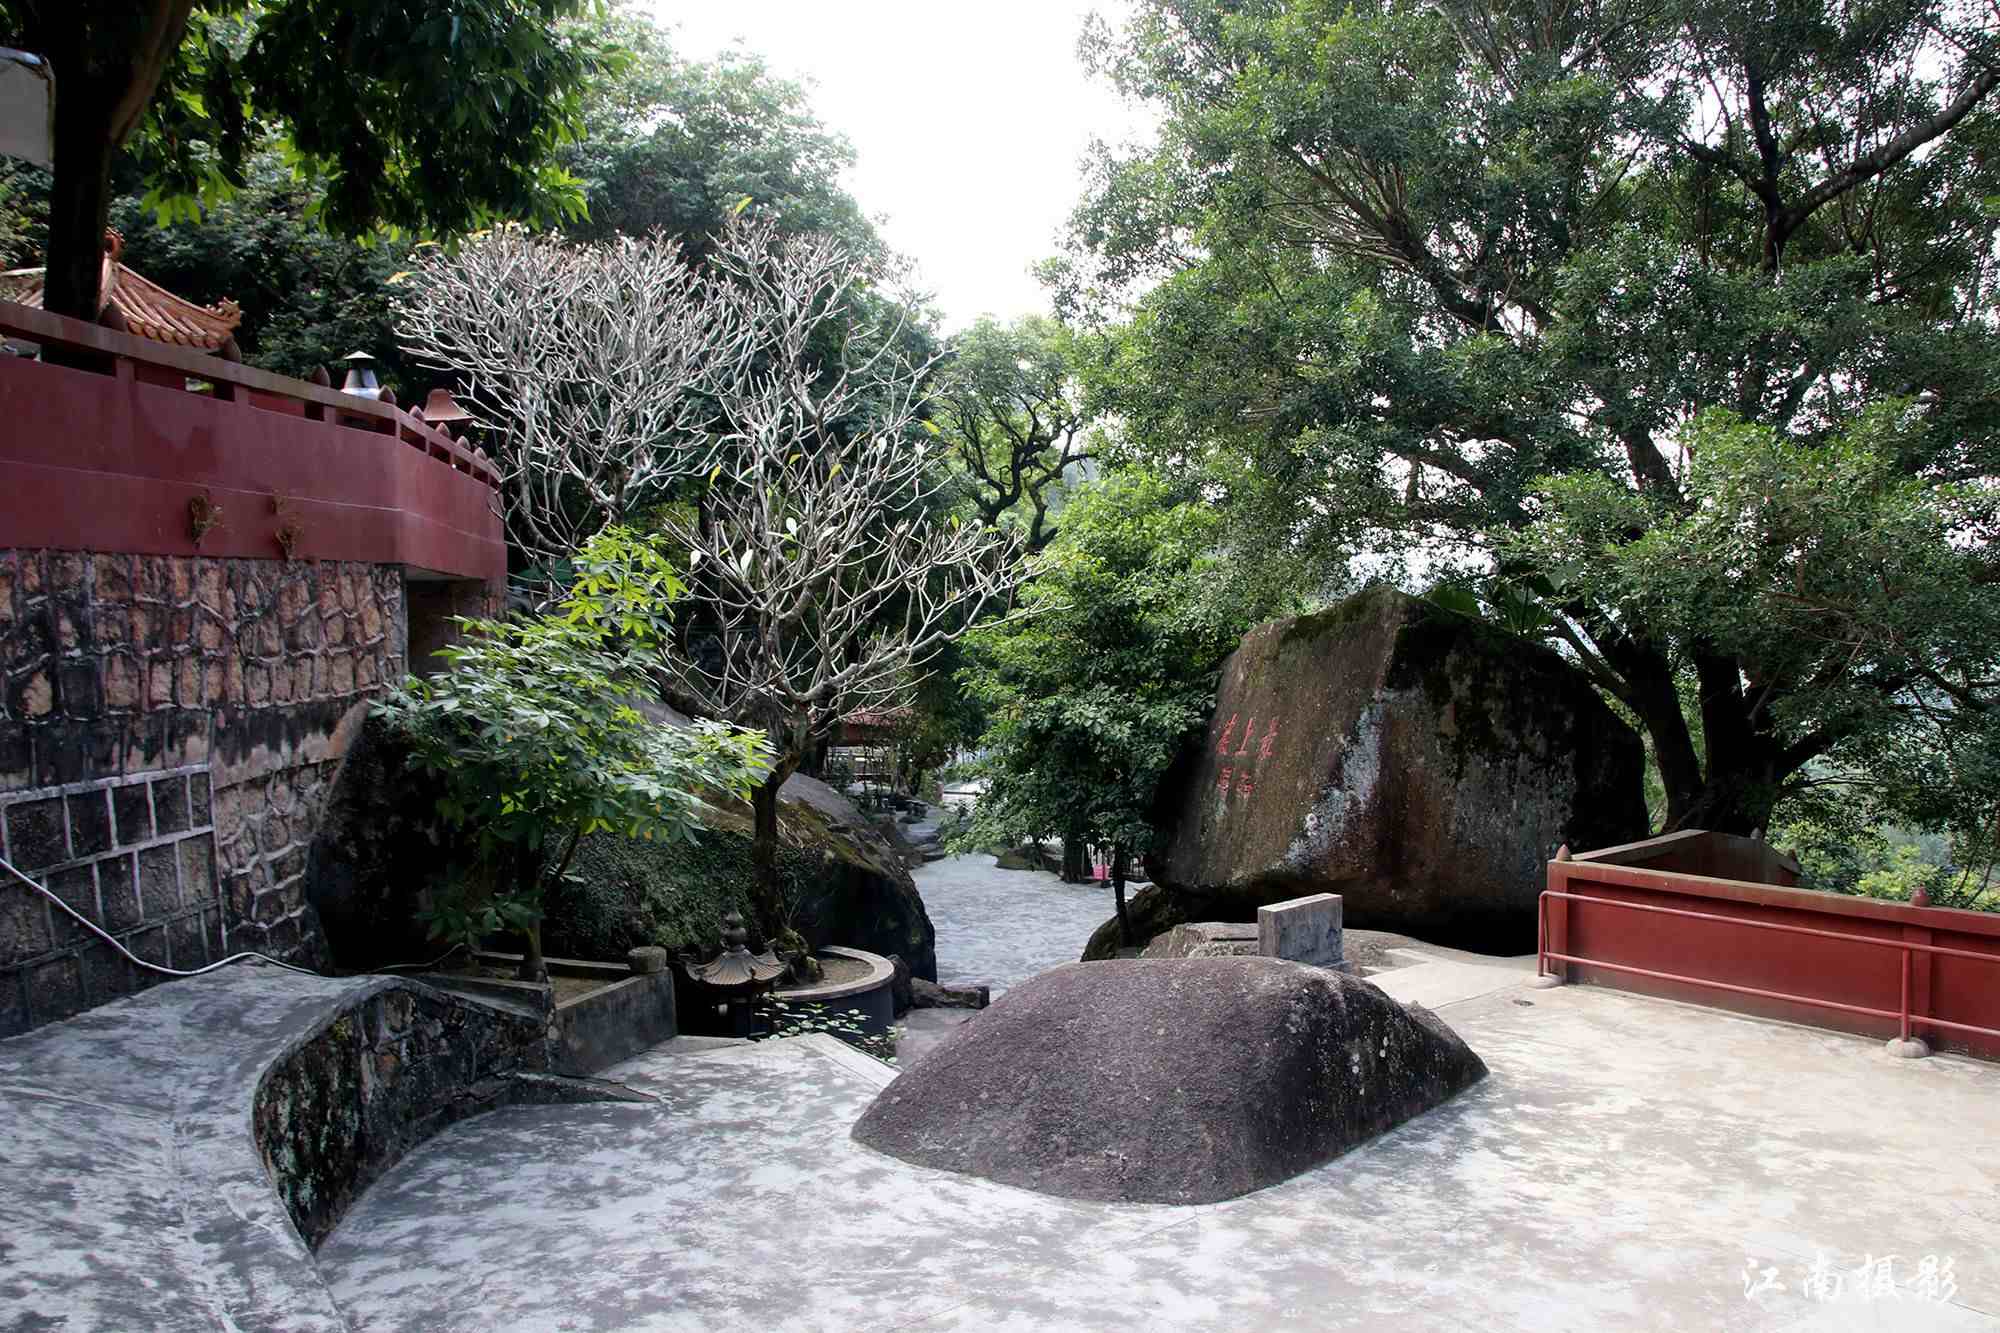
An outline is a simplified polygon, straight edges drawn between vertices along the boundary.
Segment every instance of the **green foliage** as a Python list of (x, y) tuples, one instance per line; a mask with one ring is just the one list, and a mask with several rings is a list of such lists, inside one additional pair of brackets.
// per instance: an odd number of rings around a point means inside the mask
[[(1828, 608), (1786, 604), (1766, 577), (1789, 570), (1785, 541), (1815, 532), (1809, 602), (1870, 563), (1924, 565), (1932, 532), (1891, 483), (1911, 482), (1947, 508), (1971, 503), (1931, 488), (2000, 474), (2000, 320), (1995, 319), (1991, 203), (2000, 193), (1994, 31), (1970, 10), (1941, 3), (1847, 7), (1425, 5), (1409, 0), (1141, 0), (1123, 30), (1093, 29), (1085, 55), (1164, 117), (1154, 148), (1100, 156), (1058, 277), (1066, 309), (1109, 321), (1084, 367), (1095, 404), (1124, 422), (1123, 456), (1153, 465), (1237, 515), (1237, 525), (1340, 576), (1360, 559), (1372, 570), (1460, 574), (1529, 592), (1515, 623), (1555, 639), (1649, 732), (1672, 824), (1749, 832), (1818, 760), (1923, 750), (1942, 715), (1913, 696), (1908, 665), (1988, 632), (1991, 602), (1975, 603), (1963, 573), (1924, 572), (1939, 596), (1884, 615), (1864, 646), (1813, 621)], [(1699, 529), (1720, 544), (1730, 508), (1757, 498), (1727, 574), (1704, 578), (1670, 561), (1637, 597), (1607, 586)], [(1760, 487), (1792, 450), (1803, 468), (1886, 497), (1867, 519), (1832, 505), (1771, 513)], [(1992, 771), (1966, 748), (1956, 769), (1957, 807), (2000, 799)], [(1523, 532), (1553, 516), (1588, 544), (1582, 564)], [(1830, 558), (1860, 523), (1868, 544), (1841, 571)], [(1731, 411), (1758, 451), (1705, 412)], [(1867, 438), (1873, 464), (1832, 459)]]
[(582, 0), (471, 0), (446, 7), (414, 6), (395, 0), (212, 0), (198, 8), (130, 147), (148, 186), (147, 202), (165, 218), (191, 218), (243, 186), (264, 126), (278, 126), (286, 164), (316, 185), (312, 214), (333, 230), (355, 234), (383, 225), (413, 233), (448, 235), (509, 217), (551, 220), (578, 215), (584, 202), (577, 181), (554, 164), (555, 152), (580, 131), (582, 88), (608, 54), (563, 20), (583, 9)]
[(1204, 720), (1212, 703), (1217, 667), (1251, 624), (1273, 609), (1234, 598), (1220, 553), (1225, 535), (1223, 515), (1200, 502), (1180, 499), (1156, 476), (1128, 470), (1078, 491), (1067, 510), (1062, 536), (1045, 551), (1039, 574), (1026, 590), (1022, 617), (976, 631), (970, 638), (972, 664), (960, 673), (961, 683), (991, 712), (982, 771), (990, 782), (969, 826), (954, 839), (961, 846), (1011, 845), (1061, 835), (1141, 853), (1152, 844), (1154, 792), (1188, 732)]
[(407, 241), (384, 238), (368, 244), (330, 233), (313, 220), (322, 196), (314, 184), (298, 177), (275, 146), (254, 153), (244, 164), (242, 189), (205, 207), (200, 218), (163, 225), (135, 192), (113, 200), (110, 221), (125, 236), (125, 263), (177, 294), (203, 304), (227, 298), (236, 301), (244, 313), (237, 339), (246, 363), (303, 378), (322, 365), (339, 376), (338, 359), (358, 349), (378, 358), (382, 382), (394, 388), (404, 403), (418, 402), (431, 383), (405, 364), (393, 331), (394, 277), (408, 266), (412, 247)]
[(691, 61), (673, 53), (668, 36), (643, 15), (619, 12), (587, 25), (596, 44), (618, 47), (625, 55), (619, 68), (591, 82), (582, 103), (583, 133), (560, 153), (560, 162), (582, 183), (588, 215), (564, 224), (566, 233), (586, 241), (665, 230), (699, 261), (727, 217), (745, 202), (777, 219), (788, 234), (819, 233), (838, 237), (849, 252), (878, 259), (886, 249), (858, 204), (838, 183), (854, 162), (852, 146), (818, 121), (801, 86), (774, 76), (757, 56), (733, 49), (708, 62)]
[(416, 919), (426, 926), (430, 939), (447, 941), (474, 952), (487, 937), (504, 932), (527, 934), (537, 929), (542, 915), (541, 901), (534, 892), (515, 883), (496, 884), (476, 875), (456, 874), (434, 888), (429, 905), (417, 910)]
[(1051, 519), (1074, 472), (1093, 455), (1088, 416), (1071, 369), (1071, 336), (1059, 323), (1032, 316), (1004, 326), (984, 317), (951, 341), (946, 362), (932, 386), (934, 418), (929, 426), (951, 451), (978, 517), (989, 525), (1018, 527), (1030, 552), (1042, 550), (1057, 534)]
[[(852, 151), (814, 118), (802, 89), (773, 77), (755, 59), (737, 53), (698, 63), (674, 56), (658, 27), (642, 17), (592, 14), (570, 25), (566, 40), (582, 51), (622, 53), (599, 64), (580, 91), (578, 137), (557, 149), (553, 162), (574, 176), (586, 210), (554, 217), (566, 233), (584, 240), (663, 230), (700, 255), (732, 205), (747, 197), (775, 212), (790, 232), (823, 231), (841, 235), (857, 253), (881, 254), (884, 247), (856, 203), (837, 184)], [(244, 311), (238, 338), (246, 363), (301, 377), (359, 348), (379, 359), (383, 378), (409, 404), (432, 384), (402, 357), (394, 326), (395, 276), (411, 267), (413, 243), (408, 233), (352, 237), (326, 227), (328, 180), (301, 172), (283, 135), (254, 127), (224, 185), (177, 198), (163, 221), (143, 148), (124, 155), (114, 170), (111, 222), (125, 236), (127, 263), (175, 293), (202, 304), (232, 298)], [(0, 264), (38, 264), (45, 237), (48, 180), (45, 172), (0, 162)]]
[[(2000, 912), (2000, 889), (1994, 886), (1991, 847), (1975, 838), (1969, 843), (1936, 835), (1914, 835), (1884, 822), (1874, 810), (1822, 805), (1773, 829), (1773, 844), (1789, 851), (1800, 860), (1804, 887), (1907, 903), (1920, 888), (1933, 906)], [(1963, 860), (1961, 854), (1969, 850), (1973, 860)]]
[(47, 172), (0, 154), (0, 268), (32, 266), (45, 243), (47, 220)]
[(470, 834), (477, 862), (432, 917), (434, 934), (483, 922), (486, 903), (506, 921), (537, 920), (548, 882), (563, 875), (579, 838), (599, 831), (646, 839), (691, 837), (703, 790), (743, 797), (770, 765), (762, 735), (707, 722), (683, 730), (650, 721), (635, 704), (652, 690), (633, 643), (651, 631), (682, 588), (656, 547), (613, 529), (581, 552), (572, 594), (547, 615), (461, 620), (466, 637), (443, 651), (450, 667), (432, 678), (410, 678), (377, 701), (377, 712), (410, 746), (412, 765), (442, 782), (437, 811), (447, 826)]
[(1601, 475), (1553, 478), (1543, 491), (1546, 515), (1517, 538), (1512, 551), (1542, 571), (1562, 599), (1583, 598), (1681, 643), (1701, 642), (1739, 662), (1748, 690), (1772, 690), (1777, 729), (1818, 752), (1817, 761), (1794, 774), (1791, 789), (1806, 798), (1816, 786), (1831, 785), (1851, 804), (1862, 791), (1877, 815), (1980, 839), (2000, 799), (2000, 560), (1992, 541), (2000, 526), (2000, 485), (1907, 471), (1903, 460), (1924, 448), (1923, 427), (1911, 404), (1884, 401), (1816, 439), (1800, 441), (1718, 410), (1699, 417), (1687, 429), (1686, 505), (1663, 508)]

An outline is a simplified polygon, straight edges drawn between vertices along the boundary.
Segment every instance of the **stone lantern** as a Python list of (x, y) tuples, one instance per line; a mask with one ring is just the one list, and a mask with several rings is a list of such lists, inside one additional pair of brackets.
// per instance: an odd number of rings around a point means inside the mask
[(747, 949), (748, 931), (741, 915), (733, 912), (723, 917), (720, 954), (708, 963), (684, 963), (687, 974), (704, 996), (728, 1008), (732, 1036), (750, 1036), (750, 1001), (772, 989), (787, 970), (787, 965), (770, 953), (753, 954)]
[(378, 363), (375, 357), (363, 351), (356, 351), (340, 359), (348, 366), (341, 391), (354, 396), (371, 399), (380, 399), (382, 392), (375, 367)]

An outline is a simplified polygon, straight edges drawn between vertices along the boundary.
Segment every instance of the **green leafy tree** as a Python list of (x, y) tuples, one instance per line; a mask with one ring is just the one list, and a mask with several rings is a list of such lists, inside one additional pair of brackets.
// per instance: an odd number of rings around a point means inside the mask
[(1030, 551), (1041, 551), (1057, 534), (1050, 516), (1064, 489), (1093, 454), (1090, 421), (1070, 370), (1067, 332), (1053, 320), (1031, 316), (1006, 326), (984, 317), (949, 343), (946, 361), (933, 385), (933, 421), (966, 479), (971, 502), (985, 525), (1018, 525)]
[(575, 182), (553, 164), (553, 153), (578, 127), (580, 90), (597, 57), (561, 20), (577, 12), (582, 0), (468, 0), (448, 6), (412, 5), (396, 0), (156, 0), (0, 0), (0, 41), (47, 57), (57, 80), (45, 302), (53, 312), (94, 320), (114, 158), (125, 145), (150, 188), (148, 200), (168, 212), (191, 213), (196, 199), (216, 200), (239, 186), (268, 126), (280, 130), (288, 163), (321, 185), (317, 216), (336, 230), (358, 232), (382, 224), (415, 232), (455, 233), (497, 218), (555, 218), (578, 211), (583, 201)]
[[(1680, 489), (1686, 502), (1667, 505), (1598, 474), (1553, 480), (1543, 491), (1548, 516), (1526, 529), (1511, 548), (1555, 584), (1631, 623), (1647, 624), (1679, 641), (1700, 641), (1741, 665), (1747, 689), (1773, 692), (1773, 726), (1801, 748), (1828, 756), (1793, 773), (1787, 785), (1797, 803), (1856, 803), (1858, 787), (1870, 807), (1957, 832), (1967, 854), (1976, 856), (2000, 804), (2000, 588), (2000, 485), (1908, 472), (1907, 456), (1925, 451), (1923, 415), (1905, 402), (1870, 406), (1833, 433), (1801, 441), (1720, 410), (1702, 415), (1683, 433), (1690, 450)], [(1595, 656), (1578, 657), (1603, 674)]]
[(855, 159), (850, 143), (820, 122), (800, 85), (774, 76), (756, 56), (734, 49), (706, 62), (677, 56), (668, 35), (643, 15), (620, 12), (589, 21), (596, 42), (624, 52), (620, 68), (592, 82), (583, 100), (583, 132), (558, 158), (579, 181), (587, 202), (587, 214), (564, 223), (565, 234), (588, 242), (664, 231), (697, 262), (705, 258), (712, 239), (745, 198), (790, 234), (818, 233), (837, 237), (850, 253), (880, 259), (887, 249), (858, 204), (838, 183)]
[(0, 267), (28, 266), (41, 251), (46, 233), (47, 174), (39, 169), (0, 155)]
[[(746, 197), (773, 210), (788, 231), (838, 233), (857, 251), (881, 252), (881, 242), (837, 178), (851, 162), (851, 149), (816, 120), (801, 88), (773, 77), (753, 58), (729, 53), (710, 63), (676, 57), (655, 23), (615, 11), (574, 20), (576, 42), (591, 50), (619, 50), (621, 58), (598, 71), (582, 90), (580, 137), (558, 150), (556, 164), (576, 177), (587, 211), (560, 219), (562, 234), (587, 241), (662, 232), (698, 259), (733, 207)], [(180, 209), (163, 222), (139, 165), (128, 153), (114, 167), (110, 222), (125, 236), (126, 262), (176, 293), (203, 304), (228, 297), (244, 310), (238, 338), (245, 362), (300, 377), (358, 348), (380, 360), (382, 377), (408, 404), (431, 385), (428, 376), (404, 360), (395, 331), (396, 277), (414, 265), (410, 235), (349, 236), (322, 226), (327, 183), (294, 170), (281, 137), (265, 136), (243, 161), (241, 189), (209, 196), (193, 218)], [(47, 202), (46, 174), (0, 166), (0, 254), (28, 264), (40, 252)]]
[(303, 378), (320, 366), (339, 374), (338, 359), (358, 349), (378, 358), (383, 383), (394, 387), (404, 404), (416, 403), (429, 385), (405, 363), (394, 337), (395, 276), (411, 265), (411, 242), (383, 236), (367, 243), (327, 231), (314, 221), (324, 194), (316, 184), (297, 175), (274, 146), (253, 155), (245, 165), (242, 189), (203, 208), (199, 219), (163, 224), (138, 194), (120, 195), (111, 206), (111, 221), (125, 239), (125, 262), (171, 291), (203, 304), (226, 298), (236, 301), (244, 314), (237, 338), (245, 363)]
[(464, 638), (442, 651), (450, 666), (430, 678), (411, 677), (376, 703), (377, 710), (410, 747), (413, 764), (442, 784), (437, 813), (445, 826), (468, 837), (474, 859), (429, 909), (433, 932), (473, 944), (491, 930), (517, 930), (527, 940), (524, 975), (544, 976), (540, 927), (544, 894), (564, 876), (583, 836), (604, 831), (645, 839), (691, 837), (703, 793), (743, 799), (771, 764), (762, 735), (707, 721), (680, 729), (649, 719), (636, 703), (651, 692), (640, 647), (665, 631), (666, 609), (685, 589), (658, 546), (613, 528), (588, 544), (574, 560), (575, 582), (561, 603), (544, 615), (461, 620)]
[(1080, 490), (1067, 508), (1063, 533), (1043, 554), (1036, 578), (1025, 587), (1023, 617), (974, 631), (968, 641), (973, 663), (959, 674), (963, 687), (990, 712), (983, 774), (989, 780), (969, 826), (954, 840), (961, 846), (990, 846), (1054, 838), (1109, 847), (1121, 934), (1129, 944), (1124, 885), (1133, 859), (1153, 846), (1155, 792), (1189, 732), (1204, 722), (1212, 705), (1219, 664), (1265, 609), (1238, 597), (1225, 557), (1225, 517), (1208, 505), (1176, 496), (1158, 476), (1128, 470)]
[[(1662, 597), (1627, 597), (1594, 575), (1599, 560), (1633, 571), (1652, 530), (1696, 518), (1726, 469), (1751, 486), (1755, 462), (1699, 422), (1725, 408), (1783, 457), (1847, 437), (1877, 404), (1906, 404), (1886, 465), (1898, 477), (1947, 484), (2000, 473), (1992, 202), (2000, 193), (1997, 36), (1985, 10), (1946, 4), (1741, 6), (1310, 0), (1144, 0), (1123, 32), (1095, 31), (1085, 53), (1165, 118), (1153, 150), (1103, 157), (1075, 220), (1065, 299), (1099, 311), (1153, 280), (1093, 363), (1092, 382), (1144, 458), (1206, 480), (1216, 501), (1260, 516), (1271, 534), (1337, 565), (1356, 555), (1501, 581), (1540, 597), (1552, 637), (1647, 730), (1664, 789), (1667, 825), (1748, 833), (1819, 764), (1852, 771), (1921, 732), (1911, 657), (1892, 635), (1802, 637), (1754, 578), (1652, 585)], [(1961, 618), (1945, 636), (1969, 640), (1985, 621), (1964, 585), (1937, 611)], [(1589, 527), (1605, 509), (1585, 560), (1552, 561), (1559, 534)], [(1811, 602), (1840, 594), (1833, 585), (1793, 591)], [(1783, 540), (1751, 522), (1746, 541)], [(1557, 533), (1516, 542), (1545, 520)]]

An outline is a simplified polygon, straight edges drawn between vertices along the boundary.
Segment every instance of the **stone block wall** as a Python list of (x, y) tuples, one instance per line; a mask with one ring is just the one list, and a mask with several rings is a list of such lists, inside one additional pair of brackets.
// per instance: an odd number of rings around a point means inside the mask
[[(0, 551), (0, 852), (148, 960), (183, 969), (246, 949), (307, 963), (324, 961), (325, 945), (305, 893), (307, 854), (331, 778), (375, 691), (404, 674), (407, 632), (403, 568), (394, 565), (13, 550)], [(154, 981), (9, 876), (0, 879), (0, 1037), (66, 1016)]]
[(522, 1096), (522, 1089), (503, 1081), (507, 1074), (546, 1069), (551, 1039), (540, 1018), (454, 995), (402, 984), (373, 994), (274, 1065), (259, 1085), (252, 1128), (271, 1178), (306, 1242), (316, 1248), (363, 1189), (410, 1149), (447, 1125)]

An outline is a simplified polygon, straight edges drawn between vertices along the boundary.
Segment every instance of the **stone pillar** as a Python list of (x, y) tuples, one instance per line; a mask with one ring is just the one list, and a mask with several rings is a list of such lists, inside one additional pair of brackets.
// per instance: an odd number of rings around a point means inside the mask
[(1343, 901), (1340, 895), (1318, 894), (1258, 907), (1259, 955), (1347, 971), (1343, 943)]

